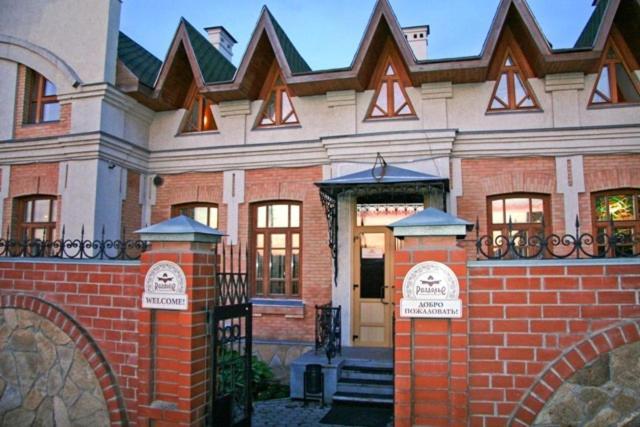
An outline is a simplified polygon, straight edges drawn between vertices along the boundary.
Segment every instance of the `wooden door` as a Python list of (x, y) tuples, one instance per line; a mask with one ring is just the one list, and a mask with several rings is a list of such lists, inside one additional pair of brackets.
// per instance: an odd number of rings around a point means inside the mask
[(379, 347), (390, 347), (392, 343), (393, 281), (393, 262), (394, 238), (391, 230), (386, 227), (357, 227), (354, 236), (354, 240), (353, 315), (353, 334), (352, 341), (354, 346)]

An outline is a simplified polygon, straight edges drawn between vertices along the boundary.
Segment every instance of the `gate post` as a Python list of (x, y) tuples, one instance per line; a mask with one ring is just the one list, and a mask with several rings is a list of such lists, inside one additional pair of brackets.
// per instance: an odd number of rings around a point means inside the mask
[(468, 343), (467, 257), (465, 249), (457, 245), (457, 238), (464, 237), (473, 225), (434, 208), (430, 208), (390, 225), (396, 237), (403, 239), (403, 247), (395, 252), (394, 266), (395, 282), (395, 362), (394, 371), (395, 399), (394, 414), (395, 426), (429, 425), (448, 426), (466, 426), (468, 418), (467, 406), (468, 396)]
[(151, 243), (150, 249), (141, 255), (141, 274), (144, 279), (141, 299), (142, 309), (139, 316), (139, 389), (138, 403), (139, 424), (143, 426), (201, 426), (205, 424), (208, 402), (210, 345), (207, 328), (207, 310), (213, 305), (215, 257), (214, 244), (220, 240), (222, 233), (201, 224), (185, 216), (180, 216), (138, 231), (141, 239)]

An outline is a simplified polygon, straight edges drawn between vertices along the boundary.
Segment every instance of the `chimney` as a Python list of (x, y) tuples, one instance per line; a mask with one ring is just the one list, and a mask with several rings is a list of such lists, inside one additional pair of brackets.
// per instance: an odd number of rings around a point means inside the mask
[(404, 35), (407, 40), (412, 51), (417, 60), (427, 60), (427, 50), (428, 42), (427, 38), (430, 33), (430, 28), (427, 24), (422, 26), (415, 26), (402, 28)]
[(212, 45), (227, 59), (231, 62), (233, 53), (232, 52), (233, 44), (234, 46), (237, 42), (225, 28), (221, 26), (215, 26), (211, 27), (204, 28), (208, 35), (208, 38)]

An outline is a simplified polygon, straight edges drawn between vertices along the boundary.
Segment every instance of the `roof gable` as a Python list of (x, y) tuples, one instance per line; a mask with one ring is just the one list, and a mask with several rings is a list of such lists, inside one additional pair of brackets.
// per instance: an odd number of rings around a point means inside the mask
[(162, 61), (157, 58), (152, 54), (122, 32), (119, 32), (118, 49), (118, 59), (138, 78), (139, 82), (151, 88), (153, 87), (155, 80), (162, 65)]

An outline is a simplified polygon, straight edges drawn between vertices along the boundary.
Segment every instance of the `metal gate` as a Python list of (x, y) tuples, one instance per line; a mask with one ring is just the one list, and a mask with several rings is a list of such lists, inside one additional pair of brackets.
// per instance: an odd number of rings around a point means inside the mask
[(222, 249), (217, 258), (221, 263), (215, 278), (215, 304), (210, 315), (210, 329), (212, 337), (212, 353), (211, 360), (212, 372), (211, 413), (208, 419), (211, 426), (251, 426), (252, 400), (251, 390), (252, 378), (251, 362), (252, 358), (252, 305), (249, 301), (248, 292), (248, 283), (246, 271), (242, 271), (241, 252), (238, 247), (236, 261), (231, 246), (229, 250), (229, 259), (227, 259), (225, 246), (221, 245)]

